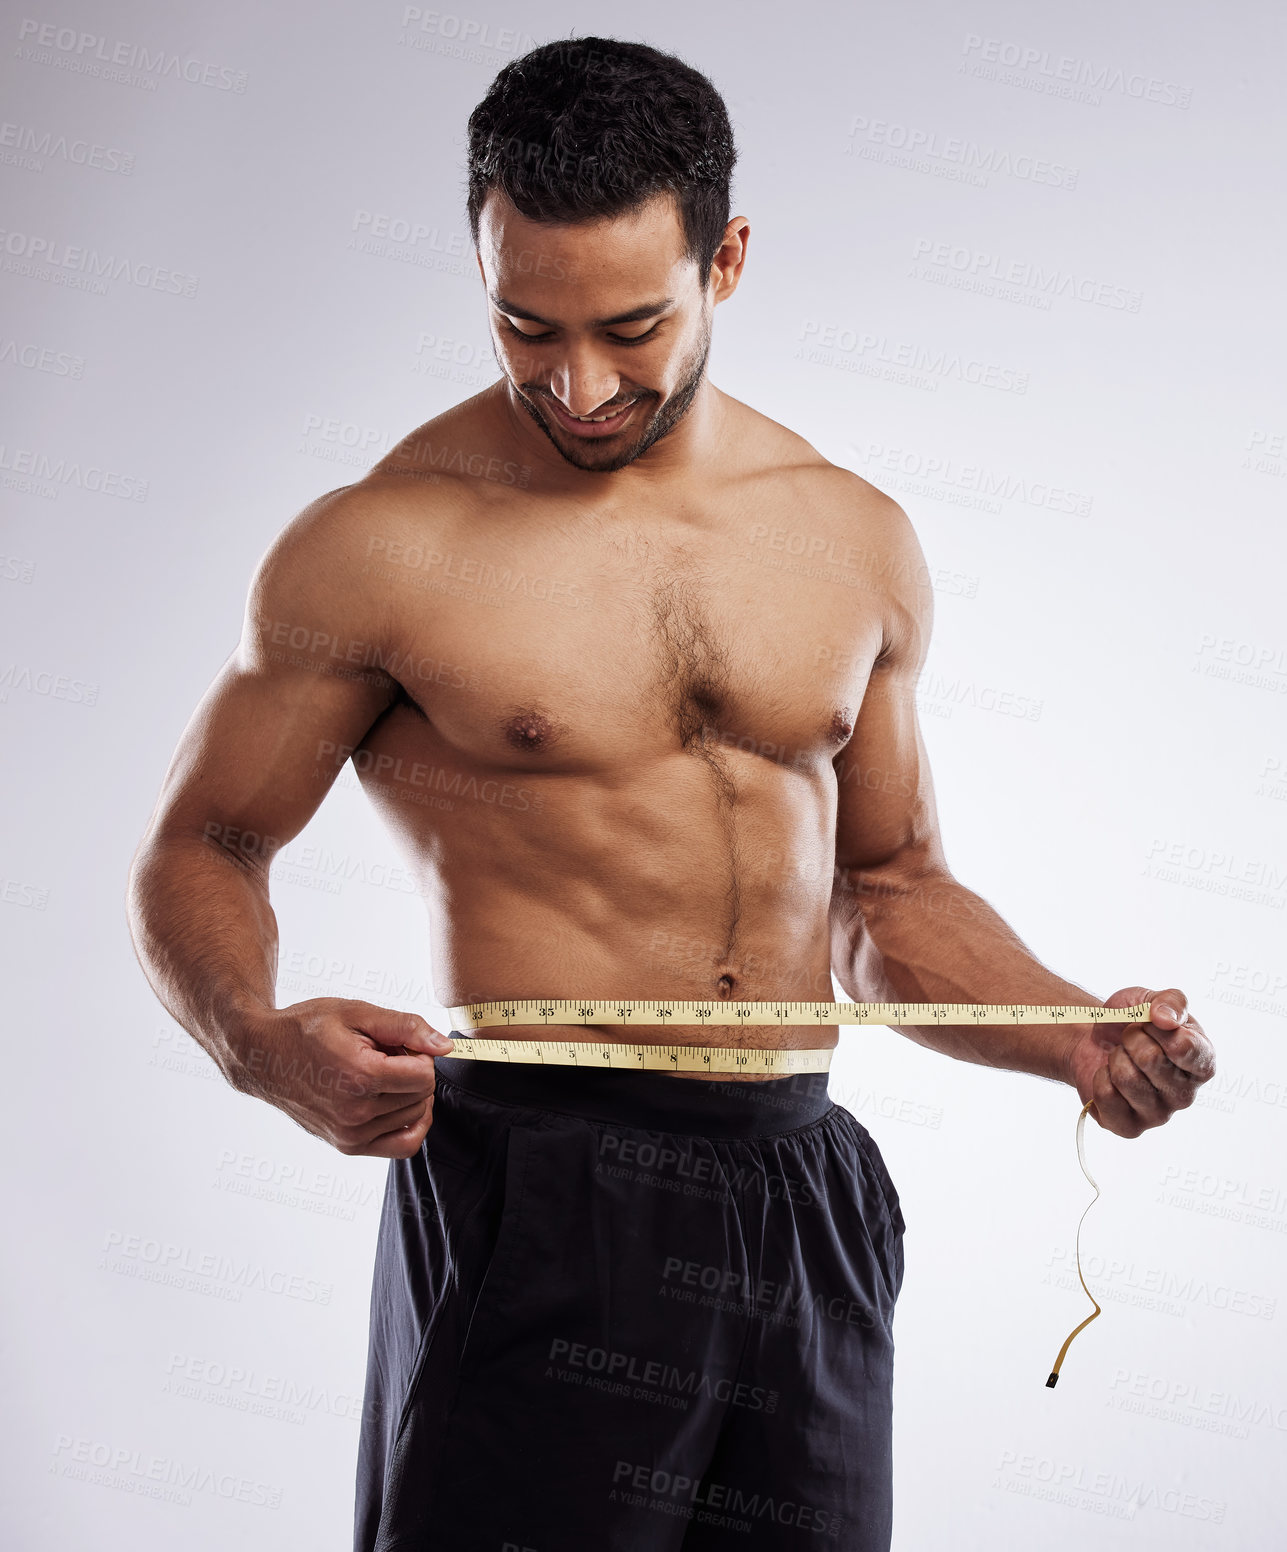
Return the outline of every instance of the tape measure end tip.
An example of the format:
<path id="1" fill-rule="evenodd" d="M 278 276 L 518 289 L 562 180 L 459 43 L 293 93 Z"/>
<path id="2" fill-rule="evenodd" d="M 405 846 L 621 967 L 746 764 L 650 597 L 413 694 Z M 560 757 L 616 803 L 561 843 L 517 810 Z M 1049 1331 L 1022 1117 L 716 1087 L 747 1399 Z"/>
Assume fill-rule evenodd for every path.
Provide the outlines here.
<path id="1" fill-rule="evenodd" d="M 1057 1383 L 1059 1377 L 1057 1372 L 1052 1372 L 1046 1382 L 1046 1388 L 1053 1388 Z"/>

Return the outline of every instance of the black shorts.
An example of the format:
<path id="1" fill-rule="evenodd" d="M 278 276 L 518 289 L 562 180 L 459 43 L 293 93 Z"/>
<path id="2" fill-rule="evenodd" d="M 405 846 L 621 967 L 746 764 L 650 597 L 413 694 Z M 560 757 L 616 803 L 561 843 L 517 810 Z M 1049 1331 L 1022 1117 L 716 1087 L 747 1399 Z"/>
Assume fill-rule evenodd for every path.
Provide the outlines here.
<path id="1" fill-rule="evenodd" d="M 417 1155 L 390 1163 L 377 1246 L 357 1481 L 355 1552 L 653 1552 L 836 1547 L 852 1552 L 887 1552 L 892 1537 L 892 1315 L 903 1277 L 903 1219 L 899 1199 L 871 1133 L 828 1097 L 826 1073 L 733 1084 L 665 1075 L 439 1060 L 433 1123 Z"/>

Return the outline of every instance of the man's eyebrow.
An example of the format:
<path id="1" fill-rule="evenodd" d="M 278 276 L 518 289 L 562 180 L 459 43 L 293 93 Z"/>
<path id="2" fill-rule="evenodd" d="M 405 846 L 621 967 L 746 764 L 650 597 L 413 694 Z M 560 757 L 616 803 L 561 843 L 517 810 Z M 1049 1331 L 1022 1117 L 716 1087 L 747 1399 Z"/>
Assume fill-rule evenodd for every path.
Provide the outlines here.
<path id="1" fill-rule="evenodd" d="M 673 305 L 673 298 L 666 297 L 652 303 L 645 304 L 610 318 L 593 320 L 591 327 L 600 328 L 643 321 L 664 311 Z M 489 293 L 493 305 L 501 312 L 511 317 L 544 325 L 552 328 L 558 326 L 542 317 L 518 307 L 500 295 Z"/>

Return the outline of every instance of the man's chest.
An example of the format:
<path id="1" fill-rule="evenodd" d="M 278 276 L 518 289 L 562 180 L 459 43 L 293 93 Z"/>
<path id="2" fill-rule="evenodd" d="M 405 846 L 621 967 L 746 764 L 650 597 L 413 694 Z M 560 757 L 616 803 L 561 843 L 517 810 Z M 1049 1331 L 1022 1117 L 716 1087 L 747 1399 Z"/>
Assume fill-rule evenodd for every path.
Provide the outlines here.
<path id="1" fill-rule="evenodd" d="M 629 758 L 630 751 L 669 745 L 703 755 L 731 749 L 785 763 L 835 754 L 850 735 L 882 636 L 883 602 L 877 571 L 822 526 L 793 543 L 791 513 L 755 514 L 756 522 L 715 524 L 713 531 L 665 530 L 643 522 L 495 525 L 430 543 L 390 542 L 380 558 L 391 601 L 388 667 L 406 694 L 396 711 L 411 733 L 417 720 L 473 759 L 554 769 L 589 769 Z"/>

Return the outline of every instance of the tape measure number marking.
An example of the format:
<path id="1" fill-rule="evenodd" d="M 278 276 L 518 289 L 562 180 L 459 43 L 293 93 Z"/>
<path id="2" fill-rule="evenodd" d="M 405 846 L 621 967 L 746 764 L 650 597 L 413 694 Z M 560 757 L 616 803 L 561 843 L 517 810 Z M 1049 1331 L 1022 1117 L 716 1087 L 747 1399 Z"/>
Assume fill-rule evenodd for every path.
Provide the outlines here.
<path id="1" fill-rule="evenodd" d="M 1149 1003 L 1123 1008 L 1064 1005 L 995 1005 L 968 1003 L 775 1002 L 619 1000 L 615 1001 L 532 999 L 482 1002 L 449 1008 L 453 1031 L 503 1027 L 656 1024 L 762 1027 L 845 1025 L 925 1025 L 956 1026 L 1002 1024 L 1125 1023 L 1148 1021 Z"/>
<path id="2" fill-rule="evenodd" d="M 507 1041 L 456 1036 L 454 1048 L 447 1056 L 472 1060 L 537 1063 L 542 1065 L 663 1071 L 763 1072 L 781 1074 L 829 1071 L 833 1048 L 734 1048 L 697 1045 L 653 1045 L 603 1044 L 588 1041 L 572 1044 L 542 1040 Z"/>

